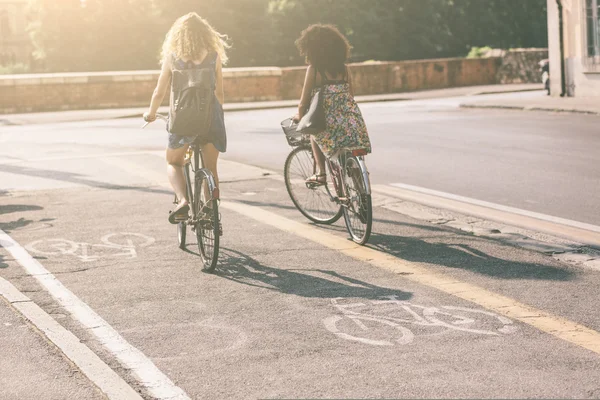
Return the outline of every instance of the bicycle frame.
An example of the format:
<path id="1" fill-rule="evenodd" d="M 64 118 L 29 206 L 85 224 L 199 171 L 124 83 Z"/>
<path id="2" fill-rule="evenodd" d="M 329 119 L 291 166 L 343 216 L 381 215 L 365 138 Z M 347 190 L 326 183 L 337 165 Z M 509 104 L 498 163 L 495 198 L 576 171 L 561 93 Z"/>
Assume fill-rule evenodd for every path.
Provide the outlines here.
<path id="1" fill-rule="evenodd" d="M 203 157 L 198 143 L 194 143 L 188 147 L 184 161 L 184 173 L 186 182 L 187 198 L 189 204 L 194 204 L 195 196 L 192 186 L 192 176 L 195 180 L 199 179 L 197 175 L 200 171 L 207 179 L 208 185 L 208 191 L 212 199 L 213 198 L 218 198 L 219 193 L 213 175 L 203 167 L 204 163 Z M 193 223 L 197 222 L 199 216 L 195 212 L 194 207 L 191 207 L 190 221 L 189 222 L 193 227 Z M 175 203 L 177 203 L 177 199 L 175 196 Z M 192 173 L 190 175 L 190 168 Z"/>
<path id="2" fill-rule="evenodd" d="M 342 177 L 343 173 L 342 169 L 345 162 L 345 158 L 350 155 L 355 156 L 350 152 L 345 152 L 339 156 L 337 161 L 329 157 L 326 161 L 331 172 L 331 179 L 337 196 L 336 201 L 344 206 L 347 206 L 346 201 L 347 189 L 344 180 Z M 369 175 L 363 155 L 356 155 L 361 173 L 365 188 L 365 195 L 371 195 L 371 187 Z"/>

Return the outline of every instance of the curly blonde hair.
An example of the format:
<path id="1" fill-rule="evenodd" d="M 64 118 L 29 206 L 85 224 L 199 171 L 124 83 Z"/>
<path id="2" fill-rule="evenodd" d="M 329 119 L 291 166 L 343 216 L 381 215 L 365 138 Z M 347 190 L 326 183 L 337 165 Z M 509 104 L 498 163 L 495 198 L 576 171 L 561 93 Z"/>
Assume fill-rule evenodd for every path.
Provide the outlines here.
<path id="1" fill-rule="evenodd" d="M 195 12 L 191 12 L 177 19 L 170 29 L 165 38 L 162 49 L 161 58 L 162 63 L 172 57 L 189 60 L 197 60 L 205 50 L 209 52 L 214 51 L 219 55 L 223 64 L 227 64 L 228 58 L 225 51 L 231 46 L 227 42 L 228 38 L 227 35 L 221 34 L 214 29 L 206 20 L 202 18 Z"/>

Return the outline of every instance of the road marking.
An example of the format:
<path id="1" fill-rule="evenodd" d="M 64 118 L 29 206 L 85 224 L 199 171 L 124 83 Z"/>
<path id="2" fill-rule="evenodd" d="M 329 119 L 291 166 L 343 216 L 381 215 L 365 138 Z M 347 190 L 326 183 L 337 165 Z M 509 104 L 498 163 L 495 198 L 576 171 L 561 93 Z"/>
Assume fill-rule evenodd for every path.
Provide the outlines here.
<path id="1" fill-rule="evenodd" d="M 5 248 L 20 265 L 45 288 L 58 303 L 70 313 L 72 317 L 93 334 L 96 338 L 126 369 L 130 370 L 133 375 L 152 397 L 159 399 L 189 399 L 182 389 L 178 387 L 166 376 L 140 351 L 131 345 L 112 327 L 85 303 L 76 296 L 68 289 L 51 273 L 36 260 L 22 247 L 6 233 L 0 230 L 0 245 Z"/>
<path id="2" fill-rule="evenodd" d="M 147 247 L 151 245 L 155 242 L 154 238 L 138 233 L 130 233 L 124 232 L 107 234 L 100 239 L 102 243 L 94 244 L 83 242 L 77 242 L 62 238 L 57 238 L 37 240 L 26 245 L 25 248 L 29 252 L 48 256 L 69 255 L 77 257 L 81 262 L 90 262 L 100 260 L 100 255 L 108 251 L 107 257 L 120 257 L 130 259 L 136 258 L 137 254 L 136 247 Z M 142 241 L 139 243 L 134 243 L 134 239 L 137 242 Z M 124 243 L 115 243 L 115 241 L 122 242 Z"/>
<path id="3" fill-rule="evenodd" d="M 351 299 L 337 298 L 331 300 L 332 305 L 337 309 L 340 314 L 326 318 L 322 321 L 328 330 L 342 339 L 361 342 L 366 344 L 380 346 L 392 346 L 396 343 L 403 345 L 411 343 L 416 335 L 404 324 L 412 324 L 423 330 L 435 332 L 425 334 L 429 336 L 442 334 L 451 331 L 465 332 L 471 334 L 495 336 L 502 334 L 512 334 L 518 329 L 513 325 L 513 321 L 507 318 L 487 311 L 463 307 L 447 306 L 436 307 L 419 305 L 399 299 L 396 295 L 380 297 L 380 300 L 367 300 L 360 302 L 356 302 Z M 394 341 L 365 338 L 366 330 L 369 336 L 380 334 L 381 329 L 373 329 L 363 322 L 375 323 L 389 331 L 392 327 L 394 337 L 399 336 Z M 337 323 L 345 319 L 346 323 L 343 328 L 354 333 L 353 335 L 339 328 Z M 464 314 L 470 315 L 474 314 L 489 319 L 486 321 L 477 320 Z M 493 330 L 483 328 L 482 324 L 487 327 L 491 325 Z M 357 330 L 355 326 L 360 328 L 357 334 L 353 332 Z M 354 324 L 347 324 L 350 320 Z M 449 311 L 459 311 L 454 313 Z"/>
<path id="4" fill-rule="evenodd" d="M 6 280 L 0 277 L 0 293 L 10 305 L 26 318 L 31 324 L 45 335 L 47 339 L 59 348 L 69 360 L 73 362 L 88 378 L 94 384 L 111 400 L 121 400 L 142 399 L 142 397 L 92 351 L 74 335 L 63 327 L 48 314 Z"/>
<path id="5" fill-rule="evenodd" d="M 600 333 L 582 325 L 535 308 L 477 286 L 454 279 L 432 271 L 415 263 L 411 263 L 388 254 L 367 247 L 359 246 L 345 238 L 334 235 L 314 226 L 294 221 L 258 207 L 230 201 L 222 201 L 221 207 L 235 212 L 260 222 L 319 244 L 342 253 L 357 260 L 395 273 L 402 274 L 402 277 L 423 285 L 433 288 L 479 305 L 489 310 L 512 319 L 518 320 L 556 337 L 587 349 L 600 355 Z"/>
<path id="6" fill-rule="evenodd" d="M 570 239 L 578 242 L 600 247 L 600 226 L 593 225 L 524 210 L 437 191 L 424 188 L 397 183 L 390 185 L 373 185 L 373 191 L 394 197 L 437 208 L 440 208 L 499 222 L 509 225 L 518 226 L 535 231 L 548 233 L 553 235 Z"/>

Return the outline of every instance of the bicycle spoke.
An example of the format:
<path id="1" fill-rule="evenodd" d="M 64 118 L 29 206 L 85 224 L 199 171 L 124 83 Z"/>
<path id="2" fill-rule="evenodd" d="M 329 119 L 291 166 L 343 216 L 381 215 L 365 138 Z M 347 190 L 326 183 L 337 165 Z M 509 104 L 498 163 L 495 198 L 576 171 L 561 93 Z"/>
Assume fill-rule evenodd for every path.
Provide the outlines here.
<path id="1" fill-rule="evenodd" d="M 318 223 L 330 223 L 334 222 L 341 216 L 339 205 L 333 201 L 329 191 L 328 182 L 324 184 L 307 184 L 306 180 L 315 173 L 315 162 L 312 155 L 312 151 L 309 147 L 295 148 L 286 161 L 285 174 L 286 186 L 292 200 L 298 209 L 308 218 Z"/>
<path id="2" fill-rule="evenodd" d="M 366 194 L 364 189 L 365 185 L 359 163 L 355 157 L 348 157 L 345 161 L 343 176 L 347 198 L 347 202 L 344 208 L 344 214 L 349 234 L 355 242 L 362 244 L 366 243 L 370 234 L 372 220 L 370 195 Z"/>

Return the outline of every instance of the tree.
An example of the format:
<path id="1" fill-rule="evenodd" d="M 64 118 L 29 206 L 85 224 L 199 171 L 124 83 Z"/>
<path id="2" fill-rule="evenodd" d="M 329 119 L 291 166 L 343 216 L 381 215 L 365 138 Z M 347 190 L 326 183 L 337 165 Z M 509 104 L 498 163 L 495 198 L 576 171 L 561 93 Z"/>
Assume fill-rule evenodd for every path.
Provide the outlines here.
<path id="1" fill-rule="evenodd" d="M 231 37 L 230 67 L 304 64 L 293 43 L 301 31 L 312 23 L 329 23 L 337 25 L 353 45 L 353 61 L 374 60 L 398 60 L 466 56 L 472 47 L 490 46 L 500 48 L 523 47 L 543 47 L 547 45 L 546 0 L 271 0 L 33 0 L 32 10 L 34 19 L 31 29 L 38 57 L 44 59 L 49 71 L 139 69 L 156 68 L 161 45 L 167 31 L 176 18 L 193 11 L 206 18 L 217 30 Z"/>
<path id="2" fill-rule="evenodd" d="M 34 18 L 30 31 L 36 49 L 35 56 L 43 60 L 46 68 L 52 71 L 89 71 L 125 69 L 155 68 L 157 64 L 158 51 L 160 44 L 157 28 L 157 16 L 150 2 L 142 0 L 86 0 L 84 4 L 79 0 L 35 0 L 32 4 L 31 11 Z"/>

